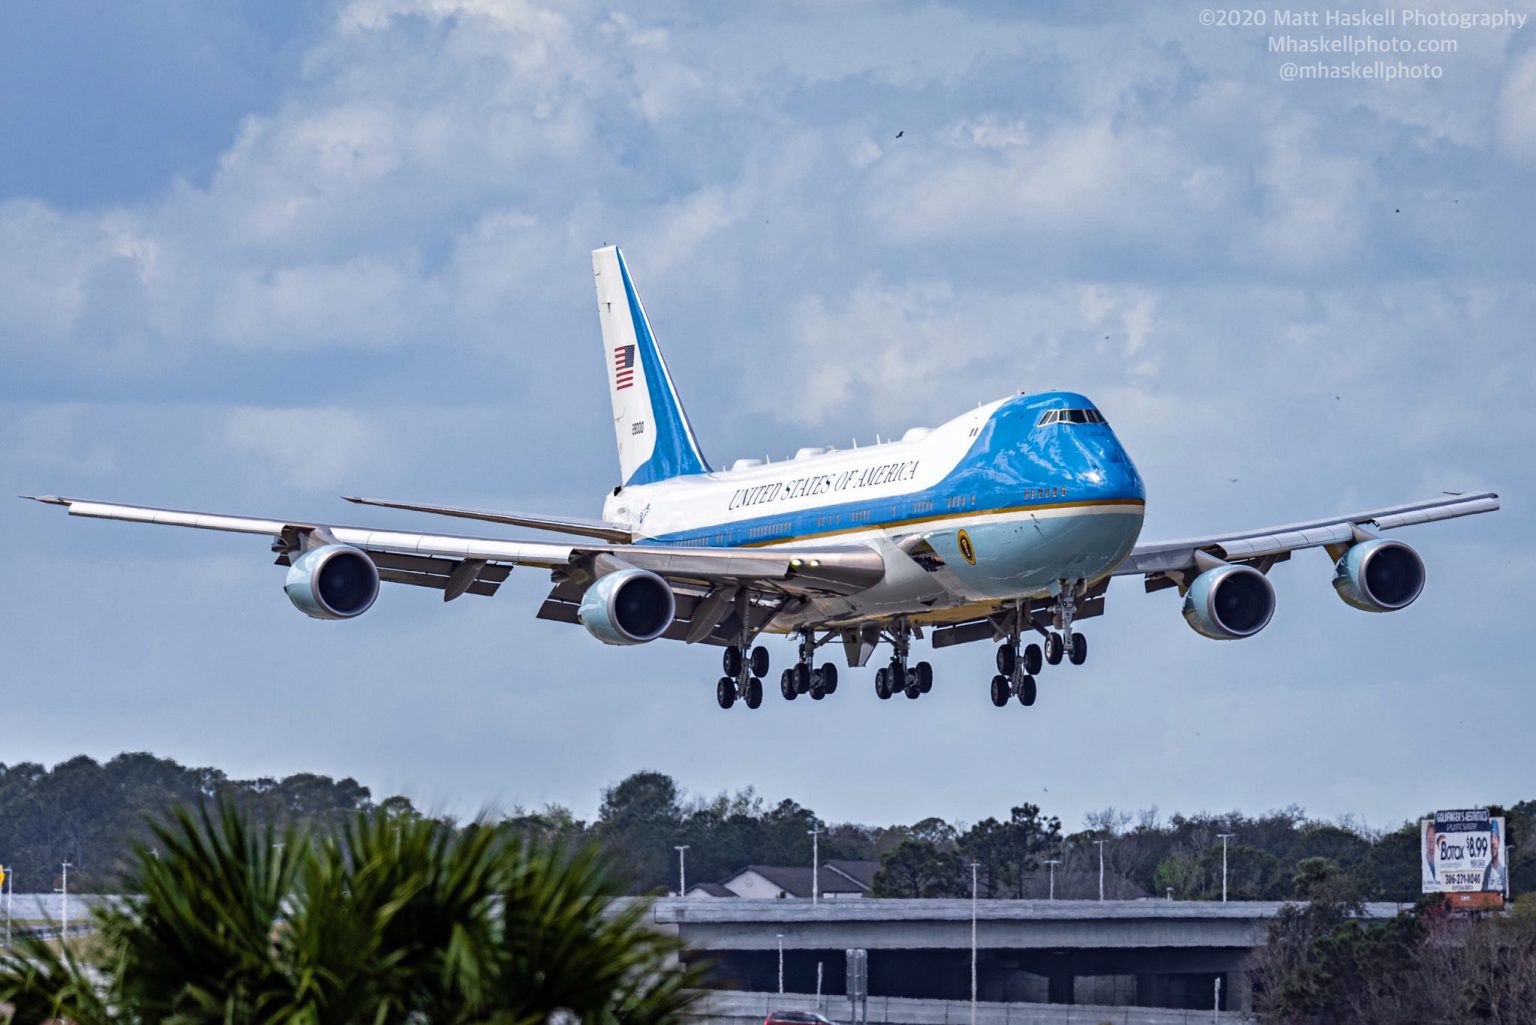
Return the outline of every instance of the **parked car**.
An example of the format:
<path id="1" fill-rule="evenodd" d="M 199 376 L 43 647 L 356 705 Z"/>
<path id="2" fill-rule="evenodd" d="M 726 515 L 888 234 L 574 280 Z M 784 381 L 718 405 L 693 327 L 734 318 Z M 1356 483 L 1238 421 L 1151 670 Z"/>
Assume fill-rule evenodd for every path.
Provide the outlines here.
<path id="1" fill-rule="evenodd" d="M 838 1025 L 830 1019 L 818 1013 L 805 1011 L 790 1010 L 771 1011 L 765 1021 L 764 1025 Z"/>

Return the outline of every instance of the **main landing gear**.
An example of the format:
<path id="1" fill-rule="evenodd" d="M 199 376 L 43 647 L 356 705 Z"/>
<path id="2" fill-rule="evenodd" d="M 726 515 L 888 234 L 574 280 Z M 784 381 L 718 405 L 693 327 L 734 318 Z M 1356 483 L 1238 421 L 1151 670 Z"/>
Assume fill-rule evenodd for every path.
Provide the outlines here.
<path id="1" fill-rule="evenodd" d="M 997 674 L 991 680 L 990 697 L 995 707 L 1003 707 L 1015 696 L 1021 705 L 1032 706 L 1037 698 L 1036 676 L 1045 664 L 1059 665 L 1065 656 L 1073 665 L 1081 665 L 1086 661 L 1088 646 L 1086 638 L 1071 629 L 1076 610 L 1074 595 L 1075 585 L 1063 579 L 1054 609 L 1053 624 L 1058 629 L 1048 630 L 1027 618 L 1024 607 L 1016 607 L 1009 618 L 1006 640 L 997 648 L 996 659 Z M 1022 632 L 1027 627 L 1032 627 L 1042 635 L 1043 644 L 1022 645 Z"/>
<path id="2" fill-rule="evenodd" d="M 744 645 L 731 645 L 725 649 L 722 660 L 723 675 L 717 683 L 717 702 L 722 709 L 730 709 L 738 699 L 743 701 L 749 709 L 759 708 L 763 699 L 763 688 L 762 677 L 767 675 L 769 668 L 769 652 L 762 646 L 752 647 L 749 653 L 744 654 Z"/>
<path id="3" fill-rule="evenodd" d="M 880 700 L 887 700 L 896 693 L 904 693 L 906 697 L 913 700 L 932 690 L 934 677 L 931 665 L 925 660 L 909 667 L 908 662 L 911 636 L 915 630 L 902 621 L 894 627 L 889 637 L 894 649 L 893 655 L 888 667 L 877 670 L 875 680 L 875 691 Z"/>
<path id="4" fill-rule="evenodd" d="M 831 638 L 832 634 L 818 644 L 811 629 L 800 630 L 801 638 L 796 665 L 783 671 L 780 681 L 781 694 L 787 700 L 793 700 L 801 694 L 809 694 L 813 700 L 819 701 L 836 691 L 838 680 L 837 667 L 831 662 L 824 663 L 819 669 L 813 667 L 814 654 L 817 647 Z"/>

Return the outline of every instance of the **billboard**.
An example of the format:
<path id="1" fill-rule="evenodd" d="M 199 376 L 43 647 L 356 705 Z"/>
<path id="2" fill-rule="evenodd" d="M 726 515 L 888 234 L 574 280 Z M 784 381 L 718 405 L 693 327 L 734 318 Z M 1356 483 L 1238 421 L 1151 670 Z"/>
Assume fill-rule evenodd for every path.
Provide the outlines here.
<path id="1" fill-rule="evenodd" d="M 1422 893 L 1504 893 L 1506 879 L 1505 830 L 1503 817 L 1491 817 L 1486 809 L 1439 810 L 1433 818 L 1421 820 L 1421 865 Z"/>

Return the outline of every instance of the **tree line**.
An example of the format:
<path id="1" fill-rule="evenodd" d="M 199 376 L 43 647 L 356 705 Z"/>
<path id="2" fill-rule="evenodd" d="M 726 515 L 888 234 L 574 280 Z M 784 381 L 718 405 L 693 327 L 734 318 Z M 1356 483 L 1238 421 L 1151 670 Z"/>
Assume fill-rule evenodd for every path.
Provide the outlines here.
<path id="1" fill-rule="evenodd" d="M 1302 865 L 1310 862 L 1338 875 L 1360 899 L 1412 902 L 1420 895 L 1419 831 L 1413 820 L 1389 831 L 1311 819 L 1298 806 L 1251 816 L 1240 812 L 1159 815 L 1154 809 L 1132 812 L 1111 808 L 1088 814 L 1081 829 L 1066 831 L 1059 817 L 1028 801 L 971 824 L 930 817 L 908 824 L 829 823 L 792 799 L 769 801 L 752 789 L 713 795 L 688 794 L 667 774 L 641 770 L 605 789 L 595 819 L 586 822 L 566 807 L 515 808 L 492 823 L 505 831 L 537 840 L 596 845 L 623 874 L 628 893 L 666 893 L 678 886 L 677 846 L 687 845 L 687 875 L 690 883 L 722 880 L 748 864 L 810 866 L 814 828 L 821 858 L 878 861 L 875 897 L 970 897 L 973 876 L 983 898 L 1041 898 L 1051 889 L 1063 899 L 1098 897 L 1102 851 L 1105 896 L 1220 900 L 1222 883 L 1222 834 L 1228 834 L 1226 880 L 1230 900 L 1303 898 Z M 0 863 L 16 867 L 22 891 L 46 891 L 58 885 L 61 862 L 70 861 L 70 890 L 111 892 L 123 888 L 135 843 L 153 843 L 149 822 L 167 820 L 173 808 L 226 801 L 278 826 L 296 824 L 324 835 L 342 829 L 359 812 L 376 811 L 414 821 L 424 817 L 405 796 L 378 800 L 358 781 L 311 774 L 239 780 L 213 768 L 188 767 L 147 753 L 124 753 L 102 764 L 82 755 L 49 768 L 36 763 L 0 764 Z M 1507 816 L 1512 896 L 1536 886 L 1536 800 L 1494 810 Z"/>

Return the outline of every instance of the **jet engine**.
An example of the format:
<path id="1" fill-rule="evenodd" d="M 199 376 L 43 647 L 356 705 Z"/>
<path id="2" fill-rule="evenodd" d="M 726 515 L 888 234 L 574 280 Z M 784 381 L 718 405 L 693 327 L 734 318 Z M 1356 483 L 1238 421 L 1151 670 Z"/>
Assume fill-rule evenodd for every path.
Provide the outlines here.
<path id="1" fill-rule="evenodd" d="M 343 544 L 328 544 L 313 549 L 294 559 L 287 575 L 284 589 L 292 603 L 301 611 L 314 618 L 326 620 L 349 619 L 366 612 L 376 600 L 380 586 L 379 573 L 372 559 L 361 550 Z"/>
<path id="2" fill-rule="evenodd" d="M 1412 547 L 1400 541 L 1376 538 L 1352 545 L 1336 563 L 1333 585 L 1342 600 L 1358 609 L 1375 612 L 1393 611 L 1404 608 L 1416 600 L 1424 586 L 1426 575 L 1423 560 Z"/>
<path id="3" fill-rule="evenodd" d="M 1239 639 L 1252 636 L 1268 625 L 1275 609 L 1276 601 L 1274 588 L 1265 575 L 1253 567 L 1235 564 L 1224 564 L 1205 570 L 1194 579 L 1185 594 L 1183 614 L 1192 629 L 1204 636 L 1214 639 Z"/>
<path id="4" fill-rule="evenodd" d="M 601 576 L 584 593 L 577 613 L 579 622 L 595 637 L 607 644 L 628 645 L 650 642 L 660 636 L 674 620 L 676 612 L 674 595 L 666 581 L 657 574 L 636 567 L 614 571 Z"/>

